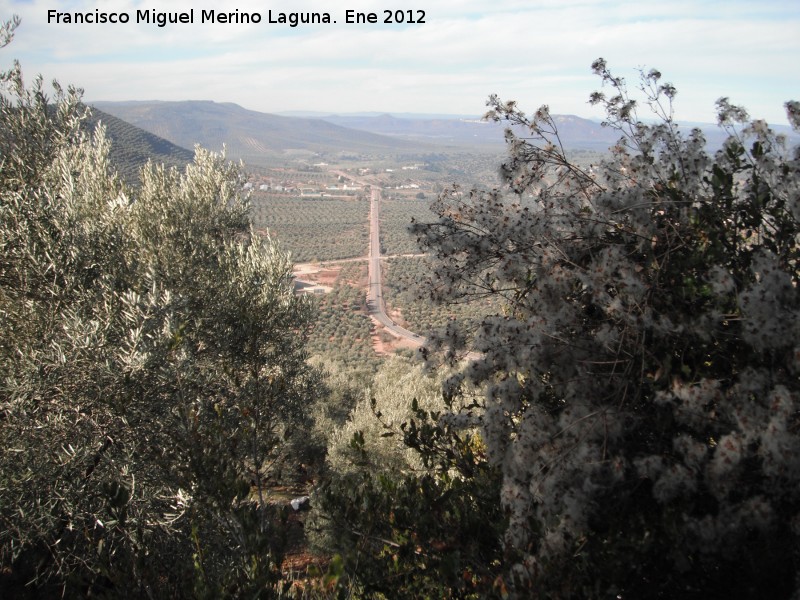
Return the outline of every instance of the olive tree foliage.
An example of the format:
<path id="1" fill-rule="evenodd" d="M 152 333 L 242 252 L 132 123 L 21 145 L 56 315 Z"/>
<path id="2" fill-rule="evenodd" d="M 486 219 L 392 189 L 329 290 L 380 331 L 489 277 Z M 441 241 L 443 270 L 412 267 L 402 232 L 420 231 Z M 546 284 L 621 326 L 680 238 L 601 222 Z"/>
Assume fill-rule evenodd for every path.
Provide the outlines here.
<path id="1" fill-rule="evenodd" d="M 368 396 L 357 402 L 346 420 L 328 434 L 327 476 L 315 490 L 306 529 L 309 541 L 321 551 L 334 557 L 321 581 L 333 598 L 478 598 L 501 597 L 502 584 L 495 586 L 494 571 L 502 558 L 501 532 L 506 521 L 495 495 L 499 472 L 486 462 L 482 443 L 476 431 L 457 430 L 437 422 L 438 416 L 448 409 L 441 394 L 441 382 L 447 373 L 425 374 L 421 366 L 395 356 L 382 365 L 367 392 Z M 462 403 L 470 397 L 469 393 L 458 399 Z"/>
<path id="2" fill-rule="evenodd" d="M 139 188 L 126 188 L 112 170 L 102 129 L 89 136 L 79 126 L 87 110 L 80 102 L 81 90 L 54 85 L 50 98 L 40 78 L 26 88 L 18 63 L 2 76 L 0 107 L 0 433 L 4 448 L 0 456 L 0 586 L 55 586 L 67 595 L 102 593 L 147 596 L 238 596 L 248 591 L 267 595 L 280 578 L 280 515 L 270 506 L 264 484 L 306 423 L 305 409 L 316 383 L 305 361 L 304 345 L 312 307 L 293 294 L 290 259 L 273 243 L 251 232 L 239 168 L 200 148 L 184 173 L 149 165 L 142 170 Z"/>
<path id="3" fill-rule="evenodd" d="M 401 425 L 410 421 L 415 413 L 410 409 L 413 400 L 419 409 L 429 411 L 441 411 L 446 408 L 441 395 L 441 377 L 434 377 L 424 372 L 421 365 L 413 365 L 398 356 L 387 360 L 378 370 L 369 388 L 363 391 L 362 396 L 354 405 L 345 422 L 328 428 L 326 466 L 334 477 L 341 478 L 353 473 L 366 470 L 372 475 L 379 473 L 394 473 L 423 472 L 424 466 L 418 453 L 404 444 L 397 433 Z M 361 442 L 355 447 L 351 444 L 355 434 Z M 361 460 L 362 454 L 367 463 Z"/>
<path id="4" fill-rule="evenodd" d="M 787 597 L 798 588 L 800 516 L 800 273 L 800 150 L 723 97 L 717 103 L 720 126 L 729 134 L 721 149 L 711 153 L 700 130 L 684 131 L 673 120 L 674 87 L 656 71 L 642 72 L 636 95 L 598 59 L 592 67 L 605 86 L 590 99 L 605 109 L 606 125 L 619 131 L 621 138 L 601 164 L 583 168 L 570 160 L 546 105 L 528 117 L 513 103 L 490 97 L 487 119 L 507 123 L 508 155 L 501 168 L 505 189 L 444 192 L 433 205 L 438 221 L 413 226 L 422 247 L 439 261 L 428 283 L 432 298 L 447 303 L 480 294 L 503 298 L 504 312 L 485 316 L 475 337 L 472 360 L 445 385 L 445 393 L 454 397 L 464 383 L 487 386 L 482 415 L 446 414 L 447 424 L 480 426 L 490 462 L 502 469 L 501 501 L 509 517 L 502 578 L 513 595 L 545 597 Z M 430 362 L 464 354 L 466 334 L 455 323 L 425 350 Z M 800 124 L 800 102 L 785 104 L 795 132 Z M 642 103 L 656 114 L 656 124 L 645 124 L 637 115 Z"/>

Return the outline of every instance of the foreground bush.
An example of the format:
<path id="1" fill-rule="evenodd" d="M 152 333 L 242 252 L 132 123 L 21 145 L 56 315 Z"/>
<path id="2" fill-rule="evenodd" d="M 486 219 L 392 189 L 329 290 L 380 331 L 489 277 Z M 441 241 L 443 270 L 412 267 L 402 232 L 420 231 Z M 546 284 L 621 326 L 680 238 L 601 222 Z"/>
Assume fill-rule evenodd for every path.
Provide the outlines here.
<path id="1" fill-rule="evenodd" d="M 508 158 L 502 166 L 506 189 L 444 192 L 434 204 L 439 221 L 413 227 L 421 244 L 438 262 L 427 284 L 432 299 L 446 303 L 490 295 L 503 303 L 502 313 L 485 315 L 474 338 L 455 321 L 425 349 L 431 368 L 472 355 L 442 388 L 450 407 L 442 413 L 417 409 L 401 428 L 405 444 L 417 451 L 428 472 L 350 473 L 339 487 L 330 485 L 322 499 L 337 518 L 344 579 L 365 597 L 642 598 L 789 598 L 798 593 L 800 544 L 800 280 L 800 150 L 724 98 L 718 102 L 719 122 L 729 135 L 721 149 L 711 154 L 699 129 L 683 134 L 671 117 L 675 89 L 656 71 L 642 73 L 641 91 L 661 123 L 644 125 L 624 84 L 599 59 L 593 67 L 611 93 L 592 95 L 622 137 L 605 162 L 583 170 L 566 156 L 547 106 L 528 118 L 513 104 L 491 97 L 488 118 L 507 122 Z M 370 460 L 368 440 L 357 432 L 350 448 Z M 466 386 L 486 391 L 478 403 L 461 402 Z M 786 104 L 791 124 L 800 127 L 800 104 Z"/>
<path id="2" fill-rule="evenodd" d="M 51 102 L 40 79 L 26 89 L 17 65 L 3 76 L 0 100 L 0 295 L 0 440 L 0 587 L 12 593 L 170 597 L 268 596 L 280 590 L 281 514 L 269 505 L 265 482 L 306 423 L 305 406 L 315 382 L 305 362 L 304 345 L 311 307 L 293 295 L 290 262 L 274 244 L 251 234 L 238 170 L 219 156 L 200 150 L 184 173 L 149 166 L 142 171 L 140 188 L 127 189 L 109 169 L 107 144 L 100 129 L 91 139 L 81 132 L 80 90 L 56 88 Z"/>

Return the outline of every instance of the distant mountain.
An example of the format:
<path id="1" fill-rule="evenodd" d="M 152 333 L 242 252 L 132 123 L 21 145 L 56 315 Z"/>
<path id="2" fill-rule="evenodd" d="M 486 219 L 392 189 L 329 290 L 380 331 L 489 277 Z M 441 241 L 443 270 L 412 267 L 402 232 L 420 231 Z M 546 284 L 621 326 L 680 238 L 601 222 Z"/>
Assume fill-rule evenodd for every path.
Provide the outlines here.
<path id="1" fill-rule="evenodd" d="M 342 126 L 395 137 L 400 139 L 419 140 L 434 144 L 478 146 L 500 146 L 504 144 L 504 135 L 505 125 L 501 123 L 485 122 L 478 118 L 449 117 L 427 118 L 423 116 L 399 118 L 388 113 L 376 116 L 334 115 L 323 117 L 324 120 Z M 618 134 L 593 121 L 570 115 L 553 115 L 563 142 L 569 149 L 605 150 L 617 140 Z"/>
<path id="2" fill-rule="evenodd" d="M 388 113 L 384 111 L 371 111 L 344 113 L 332 113 L 329 111 L 283 111 L 277 114 L 282 116 L 316 118 L 324 118 L 332 116 L 343 117 L 376 117 L 388 114 L 393 117 L 407 119 L 434 119 L 457 120 L 475 120 L 480 119 L 479 115 L 470 114 L 472 115 L 429 113 L 394 112 Z"/>
<path id="3" fill-rule="evenodd" d="M 111 142 L 110 157 L 112 163 L 124 180 L 131 184 L 137 184 L 139 180 L 139 169 L 151 159 L 154 163 L 182 169 L 193 160 L 194 153 L 186 149 L 100 110 L 95 107 L 89 119 L 85 122 L 85 126 L 93 131 L 100 122 L 105 127 L 107 136 Z"/>
<path id="4" fill-rule="evenodd" d="M 178 102 L 140 101 L 136 102 L 95 102 L 94 106 L 180 146 L 191 147 L 198 143 L 212 150 L 220 150 L 225 144 L 229 158 L 242 158 L 247 163 L 257 164 L 265 159 L 294 152 L 308 153 L 389 154 L 407 153 L 421 150 L 419 143 L 347 128 L 318 119 L 280 116 L 248 110 L 232 103 L 219 103 L 208 101 L 188 101 Z"/>
<path id="5" fill-rule="evenodd" d="M 693 128 L 699 128 L 704 134 L 708 147 L 712 149 L 716 149 L 720 148 L 728 136 L 725 130 L 715 124 L 691 122 L 679 122 L 679 127 L 683 134 L 688 134 Z M 784 125 L 776 125 L 770 124 L 770 128 L 776 133 L 786 136 L 787 142 L 791 145 L 800 144 L 800 135 L 788 126 Z"/>
<path id="6" fill-rule="evenodd" d="M 343 126 L 404 139 L 415 139 L 437 144 L 482 146 L 503 145 L 505 124 L 484 122 L 478 118 L 467 118 L 454 115 L 442 115 L 434 118 L 423 115 L 369 114 L 331 115 L 321 117 L 326 121 Z M 618 131 L 591 120 L 571 115 L 553 115 L 562 142 L 568 150 L 590 150 L 603 152 L 618 141 L 621 135 Z M 678 123 L 679 128 L 687 135 L 693 128 L 701 129 L 711 150 L 719 149 L 728 134 L 714 123 Z M 786 135 L 790 143 L 800 143 L 800 136 L 789 127 L 778 125 L 772 127 L 776 133 Z"/>

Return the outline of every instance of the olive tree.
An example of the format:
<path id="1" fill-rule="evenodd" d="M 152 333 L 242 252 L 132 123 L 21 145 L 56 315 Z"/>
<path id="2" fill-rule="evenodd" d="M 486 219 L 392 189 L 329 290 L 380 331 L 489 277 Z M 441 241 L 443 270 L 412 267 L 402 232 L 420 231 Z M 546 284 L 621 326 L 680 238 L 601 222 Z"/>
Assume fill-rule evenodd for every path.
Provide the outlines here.
<path id="1" fill-rule="evenodd" d="M 746 112 L 723 98 L 718 101 L 719 124 L 729 135 L 719 151 L 711 152 L 701 131 L 678 128 L 671 109 L 677 91 L 654 70 L 641 73 L 638 101 L 601 58 L 592 67 L 605 86 L 590 99 L 606 109 L 606 125 L 619 131 L 620 139 L 602 163 L 583 167 L 570 160 L 546 105 L 528 117 L 513 103 L 490 97 L 488 119 L 507 124 L 508 155 L 501 167 L 504 189 L 444 192 L 433 205 L 438 221 L 413 226 L 423 249 L 435 255 L 438 264 L 427 284 L 431 297 L 444 303 L 484 294 L 503 299 L 503 311 L 484 317 L 470 349 L 457 322 L 428 346 L 425 354 L 434 366 L 442 354 L 453 360 L 471 350 L 468 363 L 444 387 L 453 398 L 466 381 L 486 388 L 482 412 L 445 414 L 447 426 L 480 426 L 489 461 L 503 471 L 499 498 L 509 518 L 504 537 L 505 555 L 501 576 L 510 595 L 559 598 L 590 597 L 788 597 L 797 590 L 800 513 L 800 272 L 800 151 L 760 120 L 749 121 Z M 800 103 L 785 105 L 795 131 L 800 123 Z M 642 104 L 654 112 L 658 122 L 647 125 L 637 114 Z"/>
<path id="2" fill-rule="evenodd" d="M 305 424 L 306 404 L 314 394 L 315 377 L 306 365 L 304 346 L 313 307 L 293 294 L 290 259 L 270 240 L 255 235 L 250 227 L 240 168 L 201 148 L 183 173 L 148 164 L 137 188 L 127 188 L 113 172 L 102 128 L 89 135 L 79 127 L 86 113 L 79 89 L 54 86 L 50 98 L 40 77 L 26 88 L 17 63 L 2 75 L 0 93 L 0 431 L 4 449 L 0 459 L 0 587 L 20 591 L 24 584 L 69 595 L 100 593 L 152 596 L 239 596 L 248 590 L 264 595 L 279 588 L 281 547 L 280 514 L 269 502 L 266 486 Z M 7 42 L 15 24 L 9 22 L 3 31 Z"/>
<path id="3" fill-rule="evenodd" d="M 475 431 L 462 431 L 436 421 L 447 408 L 439 389 L 446 372 L 427 377 L 420 365 L 398 358 L 388 360 L 377 373 L 369 390 L 369 398 L 356 403 L 347 420 L 328 435 L 327 475 L 312 497 L 312 510 L 305 524 L 311 544 L 334 557 L 321 581 L 333 597 L 413 599 L 424 598 L 502 598 L 503 582 L 495 581 L 503 550 L 500 538 L 506 520 L 496 496 L 500 471 L 487 463 L 482 442 Z M 458 400 L 464 404 L 472 394 L 468 393 Z"/>

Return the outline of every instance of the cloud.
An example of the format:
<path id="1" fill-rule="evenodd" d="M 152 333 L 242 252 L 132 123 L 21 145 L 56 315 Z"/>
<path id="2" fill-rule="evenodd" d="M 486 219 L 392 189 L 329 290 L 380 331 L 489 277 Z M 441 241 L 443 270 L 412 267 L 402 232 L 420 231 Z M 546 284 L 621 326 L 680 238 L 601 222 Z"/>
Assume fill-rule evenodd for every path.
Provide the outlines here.
<path id="1" fill-rule="evenodd" d="M 609 2 L 605 0 L 546 0 L 535 3 L 519 0 L 444 0 L 416 3 L 426 14 L 424 25 L 345 25 L 343 8 L 331 8 L 331 3 L 314 0 L 304 5 L 304 11 L 330 11 L 337 24 L 292 27 L 266 23 L 267 7 L 257 0 L 241 0 L 227 10 L 262 14 L 261 24 L 198 24 L 198 7 L 182 0 L 168 2 L 169 12 L 196 11 L 194 25 L 47 25 L 47 9 L 63 11 L 125 11 L 132 15 L 166 5 L 125 0 L 63 2 L 36 0 L 23 4 L 0 1 L 0 14 L 18 13 L 24 19 L 16 40 L 5 52 L 21 58 L 24 68 L 85 87 L 89 99 L 209 99 L 235 102 L 260 111 L 312 109 L 342 112 L 362 110 L 480 113 L 488 93 L 516 99 L 531 110 L 546 102 L 556 112 L 591 115 L 586 99 L 597 84 L 588 67 L 594 59 L 602 55 L 617 72 L 634 80 L 637 66 L 657 67 L 679 88 L 678 115 L 691 120 L 713 120 L 713 102 L 723 94 L 750 107 L 753 114 L 784 123 L 781 105 L 798 86 L 794 58 L 800 54 L 800 10 L 781 2 Z M 353 10 L 382 14 L 389 4 L 376 0 L 353 0 L 346 5 Z M 295 10 L 296 3 L 278 0 L 270 3 L 273 14 Z"/>

